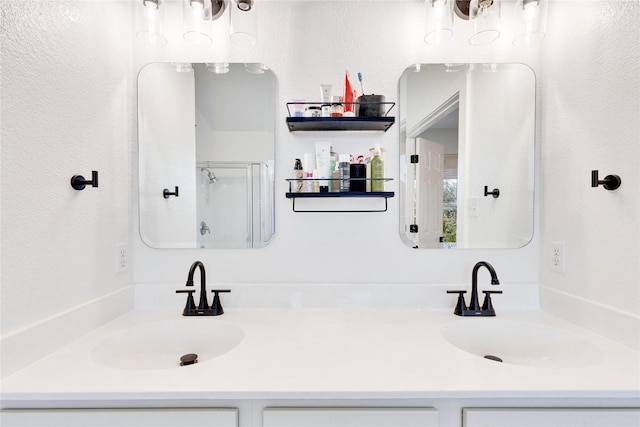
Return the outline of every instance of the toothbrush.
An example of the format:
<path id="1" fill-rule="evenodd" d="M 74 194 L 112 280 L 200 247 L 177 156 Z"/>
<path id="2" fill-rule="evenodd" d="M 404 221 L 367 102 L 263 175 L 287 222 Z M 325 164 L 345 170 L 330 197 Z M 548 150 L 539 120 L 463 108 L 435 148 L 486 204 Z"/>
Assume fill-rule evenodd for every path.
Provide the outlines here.
<path id="1" fill-rule="evenodd" d="M 364 91 L 362 83 L 362 73 L 360 72 L 358 72 L 358 79 L 360 83 L 362 92 L 363 96 L 365 92 Z"/>

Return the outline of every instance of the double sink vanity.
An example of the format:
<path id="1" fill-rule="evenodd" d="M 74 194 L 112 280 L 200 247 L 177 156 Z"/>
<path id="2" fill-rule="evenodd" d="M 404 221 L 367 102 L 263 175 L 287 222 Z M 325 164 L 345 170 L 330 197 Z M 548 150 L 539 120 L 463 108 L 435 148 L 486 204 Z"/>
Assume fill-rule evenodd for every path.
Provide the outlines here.
<path id="1" fill-rule="evenodd" d="M 233 287 L 216 301 L 225 314 L 212 316 L 209 310 L 183 314 L 183 296 L 175 295 L 170 300 L 174 308 L 145 306 L 136 308 L 5 379 L 2 383 L 2 426 L 222 426 L 227 427 L 346 426 L 420 427 L 431 426 L 635 426 L 640 418 L 638 352 L 536 309 L 508 310 L 512 293 L 518 294 L 518 286 L 506 287 L 494 316 L 457 316 L 450 310 L 378 305 L 378 298 L 388 292 L 417 292 L 412 286 L 398 285 L 387 288 L 370 288 L 368 298 L 363 298 L 363 288 L 340 289 L 362 304 L 349 307 L 257 307 L 242 287 Z M 299 288 L 271 288 L 289 301 L 300 300 Z M 139 290 L 137 297 L 149 299 L 163 287 L 153 286 L 153 291 Z M 198 355 L 187 364 L 184 355 Z M 438 298 L 430 289 L 424 296 Z M 168 288 L 163 291 L 169 295 L 177 290 Z M 450 299 L 443 288 L 436 291 Z"/>

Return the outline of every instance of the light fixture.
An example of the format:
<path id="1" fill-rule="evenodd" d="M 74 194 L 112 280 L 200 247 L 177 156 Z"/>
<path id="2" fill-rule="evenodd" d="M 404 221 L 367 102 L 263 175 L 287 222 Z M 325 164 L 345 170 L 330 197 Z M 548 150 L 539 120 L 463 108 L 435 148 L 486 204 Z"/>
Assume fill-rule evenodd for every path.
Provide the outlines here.
<path id="1" fill-rule="evenodd" d="M 215 74 L 224 74 L 228 72 L 229 72 L 229 63 L 206 63 L 206 69 L 211 72 Z"/>
<path id="2" fill-rule="evenodd" d="M 253 4 L 253 0 L 237 0 L 236 2 L 238 9 L 242 10 L 243 11 L 248 11 L 252 8 Z"/>
<path id="3" fill-rule="evenodd" d="M 163 34 L 163 29 L 165 17 L 165 12 L 166 6 L 163 0 L 140 0 L 135 3 L 136 12 L 137 28 L 136 36 L 139 40 L 150 45 L 163 46 L 167 44 L 167 40 Z"/>
<path id="4" fill-rule="evenodd" d="M 426 44 L 438 44 L 450 39 L 453 35 L 453 6 L 454 0 L 426 0 L 425 7 L 425 18 L 427 31 L 424 40 Z"/>
<path id="5" fill-rule="evenodd" d="M 445 72 L 448 73 L 452 73 L 461 71 L 465 69 L 466 68 L 466 64 L 462 63 L 445 63 Z"/>
<path id="6" fill-rule="evenodd" d="M 496 40 L 500 35 L 500 0 L 471 0 L 469 4 L 469 18 L 474 20 L 474 30 L 473 35 L 469 38 L 469 43 L 473 45 L 486 45 Z"/>
<path id="7" fill-rule="evenodd" d="M 245 47 L 253 47 L 257 42 L 256 30 L 257 26 L 257 19 L 254 0 L 230 0 L 236 7 L 230 7 L 230 39 L 232 43 Z"/>
<path id="8" fill-rule="evenodd" d="M 216 20 L 217 19 L 224 13 L 226 6 L 225 0 L 211 0 L 212 6 L 212 20 Z"/>
<path id="9" fill-rule="evenodd" d="M 498 64 L 494 63 L 483 63 L 482 66 L 482 72 L 489 73 L 494 73 L 498 71 Z"/>
<path id="10" fill-rule="evenodd" d="M 426 27 L 425 44 L 437 44 L 450 39 L 453 35 L 454 14 L 464 21 L 468 21 L 473 27 L 469 43 L 473 45 L 485 45 L 495 41 L 502 33 L 501 10 L 501 0 L 425 0 L 426 13 L 425 17 Z M 513 20 L 512 27 L 515 31 L 514 45 L 521 46 L 542 39 L 545 33 L 546 24 L 547 4 L 549 0 L 515 0 L 515 8 L 513 16 L 508 17 Z"/>
<path id="11" fill-rule="evenodd" d="M 183 37 L 188 43 L 199 46 L 206 46 L 212 43 L 211 27 L 212 11 L 212 4 L 210 0 L 183 0 L 183 26 L 184 30 Z"/>
<path id="12" fill-rule="evenodd" d="M 266 66 L 262 64 L 258 63 L 246 63 L 244 64 L 245 68 L 245 72 L 246 71 L 252 74 L 264 74 L 269 68 Z"/>
<path id="13" fill-rule="evenodd" d="M 177 62 L 175 63 L 171 63 L 171 65 L 175 67 L 175 71 L 179 73 L 188 73 L 194 70 L 191 63 L 187 63 Z"/>
<path id="14" fill-rule="evenodd" d="M 538 0 L 520 0 L 516 1 L 515 18 L 517 22 L 518 33 L 513 41 L 513 45 L 520 46 L 530 44 L 543 39 L 545 35 L 546 25 L 547 7 L 548 1 Z"/>

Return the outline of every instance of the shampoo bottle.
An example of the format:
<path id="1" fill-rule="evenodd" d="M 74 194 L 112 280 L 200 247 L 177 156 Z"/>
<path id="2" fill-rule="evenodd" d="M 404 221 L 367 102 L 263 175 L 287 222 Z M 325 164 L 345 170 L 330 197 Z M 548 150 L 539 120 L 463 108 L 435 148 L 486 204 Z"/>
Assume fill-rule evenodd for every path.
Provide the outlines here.
<path id="1" fill-rule="evenodd" d="M 339 192 L 350 192 L 350 159 L 349 154 L 340 154 L 339 159 L 338 168 L 340 181 L 339 182 Z"/>
<path id="2" fill-rule="evenodd" d="M 376 145 L 373 158 L 371 161 L 371 192 L 384 192 L 384 180 L 381 179 L 384 178 L 384 163 L 380 156 L 381 154 L 381 150 L 379 145 Z"/>

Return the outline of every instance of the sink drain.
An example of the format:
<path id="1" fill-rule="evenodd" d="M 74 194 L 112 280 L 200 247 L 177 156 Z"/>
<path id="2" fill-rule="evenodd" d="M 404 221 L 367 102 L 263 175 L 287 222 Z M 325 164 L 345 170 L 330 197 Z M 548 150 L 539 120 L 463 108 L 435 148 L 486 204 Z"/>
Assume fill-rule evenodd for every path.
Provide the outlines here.
<path id="1" fill-rule="evenodd" d="M 498 362 L 503 362 L 503 360 L 501 358 L 494 355 L 485 355 L 484 358 L 487 359 L 492 360 Z"/>
<path id="2" fill-rule="evenodd" d="M 180 357 L 180 366 L 186 366 L 194 364 L 198 362 L 198 355 L 194 353 L 189 353 L 191 354 L 186 354 Z"/>

